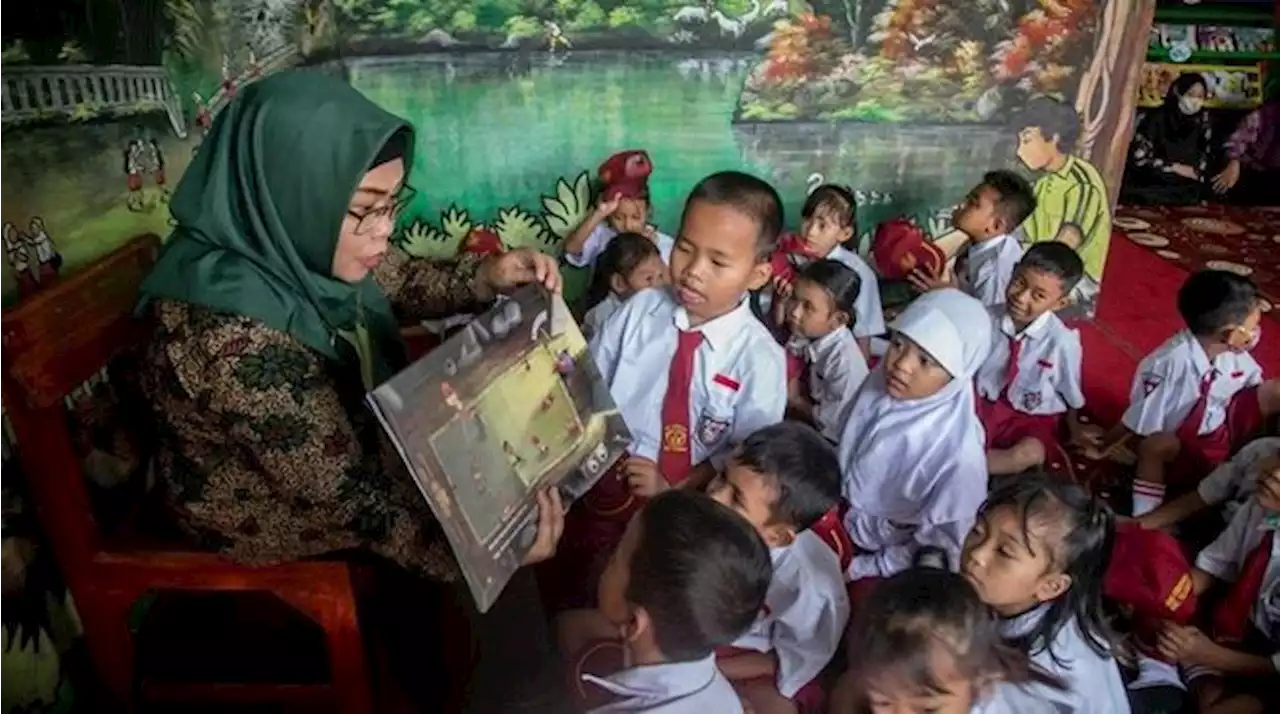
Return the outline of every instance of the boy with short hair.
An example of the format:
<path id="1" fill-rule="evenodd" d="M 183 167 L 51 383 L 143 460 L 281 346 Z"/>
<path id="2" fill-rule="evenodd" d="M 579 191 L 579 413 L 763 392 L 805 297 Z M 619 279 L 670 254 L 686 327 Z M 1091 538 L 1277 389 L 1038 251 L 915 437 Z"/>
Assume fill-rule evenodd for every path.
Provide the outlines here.
<path id="1" fill-rule="evenodd" d="M 617 699 L 593 712 L 726 712 L 744 711 L 732 686 L 716 666 L 714 648 L 734 641 L 746 631 L 764 604 L 773 572 L 768 549 L 748 522 L 701 493 L 679 489 L 655 496 L 628 525 L 599 582 L 599 611 L 621 638 L 626 669 L 607 678 L 579 672 L 579 678 L 605 690 Z"/>
<path id="2" fill-rule="evenodd" d="M 747 518 L 770 548 L 774 571 L 762 611 L 749 631 L 719 653 L 718 665 L 755 712 L 794 711 L 820 711 L 825 696 L 816 678 L 837 652 L 850 610 L 839 549 L 851 557 L 849 542 L 830 530 L 839 528 L 840 473 L 835 449 L 817 432 L 804 424 L 788 421 L 757 431 L 746 439 L 730 458 L 726 468 L 707 488 L 713 498 Z"/>
<path id="3" fill-rule="evenodd" d="M 1280 386 L 1274 379 L 1264 381 L 1261 368 L 1249 353 L 1260 336 L 1261 305 L 1255 285 L 1248 279 L 1227 271 L 1205 269 L 1190 276 L 1178 292 L 1177 306 L 1186 326 L 1139 363 L 1132 386 L 1130 407 L 1091 457 L 1107 453 L 1134 434 L 1141 437 L 1133 495 L 1133 516 L 1140 517 L 1157 508 L 1163 500 L 1168 469 L 1178 459 L 1181 471 L 1198 480 L 1210 469 L 1222 461 L 1260 427 L 1264 418 L 1280 410 Z"/>
<path id="4" fill-rule="evenodd" d="M 1064 413 L 1072 439 L 1079 439 L 1082 432 L 1077 413 L 1085 404 L 1081 383 L 1082 349 L 1078 330 L 1067 327 L 1054 312 L 1066 306 L 1072 289 L 1083 275 L 1083 264 L 1077 253 L 1063 243 L 1052 242 L 1033 245 L 1016 265 L 1001 305 L 990 308 L 993 323 L 991 351 L 974 379 L 979 394 L 978 413 L 986 431 L 988 468 L 991 474 L 1015 474 L 1044 463 L 1048 455 L 1059 450 L 1058 437 Z"/>
<path id="5" fill-rule="evenodd" d="M 971 190 L 951 219 L 954 227 L 966 235 L 970 244 L 965 255 L 964 266 L 956 275 L 956 286 L 992 308 L 1003 303 L 1014 268 L 1024 253 L 1014 232 L 1035 208 L 1036 201 L 1029 183 L 1017 174 L 1002 170 L 985 173 L 981 183 Z M 949 281 L 947 276 L 930 276 L 918 271 L 911 276 L 911 282 L 922 291 L 945 286 Z"/>

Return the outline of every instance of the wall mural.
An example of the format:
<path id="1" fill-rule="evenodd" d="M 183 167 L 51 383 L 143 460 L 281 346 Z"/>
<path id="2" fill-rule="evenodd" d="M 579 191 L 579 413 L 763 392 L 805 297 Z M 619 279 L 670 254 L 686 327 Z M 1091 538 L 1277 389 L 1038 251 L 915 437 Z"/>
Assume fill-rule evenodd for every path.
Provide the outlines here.
<path id="1" fill-rule="evenodd" d="M 1134 118 L 1138 80 L 1154 5 L 1151 0 L 45 0 L 5 25 L 3 37 L 3 182 L 0 210 L 6 256 L 2 269 L 5 306 L 142 232 L 167 233 L 169 196 L 216 113 L 245 85 L 285 66 L 306 65 L 340 73 L 378 103 L 412 121 L 420 131 L 411 183 L 419 190 L 395 241 L 421 257 L 528 245 L 553 252 L 593 206 L 594 167 L 616 150 L 648 150 L 656 168 L 650 180 L 655 224 L 674 231 L 690 185 L 712 171 L 738 167 L 769 178 L 784 196 L 793 226 L 806 193 L 825 180 L 849 185 L 857 194 L 864 251 L 875 222 L 904 213 L 918 221 L 951 253 L 964 243 L 949 226 L 950 208 L 991 168 L 1013 168 L 1034 181 L 1041 208 L 1022 228 L 1027 241 L 1062 240 L 1080 248 L 1091 279 L 1080 299 L 1087 309 L 1094 304 L 1110 237 L 1110 218 Z M 58 679 L 30 700 L 53 702 Z M 13 564 L 6 518 L 5 569 Z M 40 642 L 28 630 L 15 642 Z"/>

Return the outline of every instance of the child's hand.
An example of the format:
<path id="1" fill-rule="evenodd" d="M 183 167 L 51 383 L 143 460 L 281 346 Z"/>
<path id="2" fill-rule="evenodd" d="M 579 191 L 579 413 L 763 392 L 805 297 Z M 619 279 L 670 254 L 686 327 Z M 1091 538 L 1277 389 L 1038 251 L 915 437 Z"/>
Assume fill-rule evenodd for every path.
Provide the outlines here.
<path id="1" fill-rule="evenodd" d="M 1206 635 L 1194 626 L 1182 626 L 1168 621 L 1157 637 L 1157 650 L 1163 658 L 1185 665 L 1205 665 L 1215 645 Z"/>
<path id="2" fill-rule="evenodd" d="M 659 235 L 655 226 L 651 224 L 647 224 L 643 230 L 642 235 L 654 243 L 657 244 L 659 240 Z"/>
<path id="3" fill-rule="evenodd" d="M 1265 509 L 1274 513 L 1280 511 L 1280 461 L 1273 458 L 1263 462 L 1257 480 L 1257 488 L 1255 497 L 1260 505 Z"/>
<path id="4" fill-rule="evenodd" d="M 635 495 L 650 498 L 670 488 L 667 482 L 654 461 L 633 455 L 624 464 L 623 471 L 626 476 L 629 488 Z"/>
<path id="5" fill-rule="evenodd" d="M 621 196 L 616 195 L 611 199 L 604 199 L 603 197 L 597 206 L 595 212 L 597 217 L 602 219 L 611 215 L 618 209 L 621 201 Z"/>
<path id="6" fill-rule="evenodd" d="M 1069 426 L 1070 435 L 1073 443 L 1081 448 L 1099 450 L 1103 444 L 1103 440 L 1104 432 L 1100 427 L 1084 424 L 1077 421 L 1072 421 Z"/>
<path id="7" fill-rule="evenodd" d="M 928 273 L 921 269 L 915 269 L 908 276 L 908 280 L 918 291 L 927 292 L 934 290 L 953 286 L 955 282 L 954 275 L 944 268 L 939 272 L 935 274 Z"/>

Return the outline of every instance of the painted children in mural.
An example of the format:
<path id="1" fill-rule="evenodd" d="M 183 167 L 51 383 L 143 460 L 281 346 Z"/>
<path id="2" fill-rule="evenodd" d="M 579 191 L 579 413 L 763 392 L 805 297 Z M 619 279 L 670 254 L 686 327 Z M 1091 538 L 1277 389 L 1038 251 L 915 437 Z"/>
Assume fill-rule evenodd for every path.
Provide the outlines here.
<path id="1" fill-rule="evenodd" d="M 38 279 L 42 283 L 52 280 L 56 278 L 62 264 L 62 257 L 55 247 L 49 235 L 42 218 L 35 217 L 30 221 L 29 232 L 25 238 L 37 262 Z"/>
<path id="2" fill-rule="evenodd" d="M 6 258 L 15 275 L 19 295 L 27 295 L 37 289 L 38 285 L 31 266 L 31 256 L 26 239 L 13 223 L 6 222 L 3 227 L 3 236 Z"/>
<path id="3" fill-rule="evenodd" d="M 1204 77 L 1198 73 L 1184 73 L 1169 86 L 1162 105 L 1147 112 L 1138 123 L 1130 147 L 1130 151 L 1121 191 L 1121 203 L 1135 205 L 1188 205 L 1197 203 L 1207 196 L 1206 186 L 1212 143 L 1211 123 L 1204 105 L 1208 90 Z"/>
<path id="4" fill-rule="evenodd" d="M 649 200 L 648 178 L 654 168 L 648 155 L 645 151 L 632 150 L 616 153 L 598 167 L 598 178 L 602 188 L 598 207 L 568 236 L 563 247 L 566 262 L 576 267 L 592 266 L 610 240 L 619 233 L 630 232 L 647 236 L 658 246 L 664 263 L 669 263 L 675 239 L 660 232 L 650 224 L 651 208 Z"/>
<path id="5" fill-rule="evenodd" d="M 167 198 L 169 192 L 165 186 L 166 182 L 164 159 L 162 151 L 154 134 L 147 132 L 144 137 L 143 164 L 147 173 L 151 175 L 161 196 Z"/>
<path id="6" fill-rule="evenodd" d="M 1073 302 L 1089 304 L 1096 299 L 1108 251 L 1111 233 L 1111 210 L 1106 186 L 1096 168 L 1087 161 L 1072 154 L 1081 130 L 1079 117 L 1072 106 L 1048 97 L 1037 97 L 1030 100 L 1014 121 L 1017 138 L 1017 157 L 1022 164 L 1038 174 L 1033 185 L 1037 207 L 1021 226 L 1025 244 L 1054 240 L 1062 242 L 1077 250 L 1085 264 L 1085 276 L 1073 292 Z"/>
<path id="7" fill-rule="evenodd" d="M 193 92 L 192 97 L 196 110 L 195 121 L 201 132 L 202 137 L 207 136 L 212 123 L 212 111 L 199 92 Z"/>
<path id="8" fill-rule="evenodd" d="M 123 154 L 123 165 L 129 196 L 126 202 L 130 211 L 141 211 L 144 204 L 142 192 L 147 148 L 141 129 L 137 128 L 126 144 Z"/>

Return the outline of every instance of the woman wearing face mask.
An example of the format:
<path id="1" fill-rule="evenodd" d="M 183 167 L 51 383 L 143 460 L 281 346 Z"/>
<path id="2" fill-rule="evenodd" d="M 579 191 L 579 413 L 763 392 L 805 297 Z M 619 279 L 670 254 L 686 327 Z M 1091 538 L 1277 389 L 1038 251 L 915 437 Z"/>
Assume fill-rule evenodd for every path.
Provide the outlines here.
<path id="1" fill-rule="evenodd" d="M 343 81 L 309 71 L 279 73 L 248 86 L 218 117 L 181 181 L 171 205 L 176 228 L 141 291 L 139 312 L 155 324 L 140 375 L 158 427 L 156 471 L 179 522 L 202 544 L 240 562 L 274 563 L 350 551 L 372 552 L 431 582 L 458 581 L 459 571 L 438 523 L 394 452 L 384 448 L 377 422 L 363 402 L 364 394 L 406 364 L 398 323 L 480 309 L 497 294 L 534 281 L 558 290 L 559 274 L 551 258 L 529 250 L 446 262 L 412 261 L 388 246 L 397 213 L 412 194 L 405 181 L 415 154 L 412 126 L 371 103 Z M 551 556 L 564 521 L 555 489 L 539 494 L 540 524 L 530 561 Z"/>
<path id="2" fill-rule="evenodd" d="M 1138 124 L 1130 148 L 1130 155 L 1121 190 L 1121 202 L 1128 204 L 1185 205 L 1197 203 L 1206 197 L 1205 184 L 1210 156 L 1211 130 L 1208 114 L 1204 109 L 1207 92 L 1206 80 L 1199 73 L 1186 73 L 1177 77 L 1168 90 L 1163 104 L 1147 113 Z"/>

